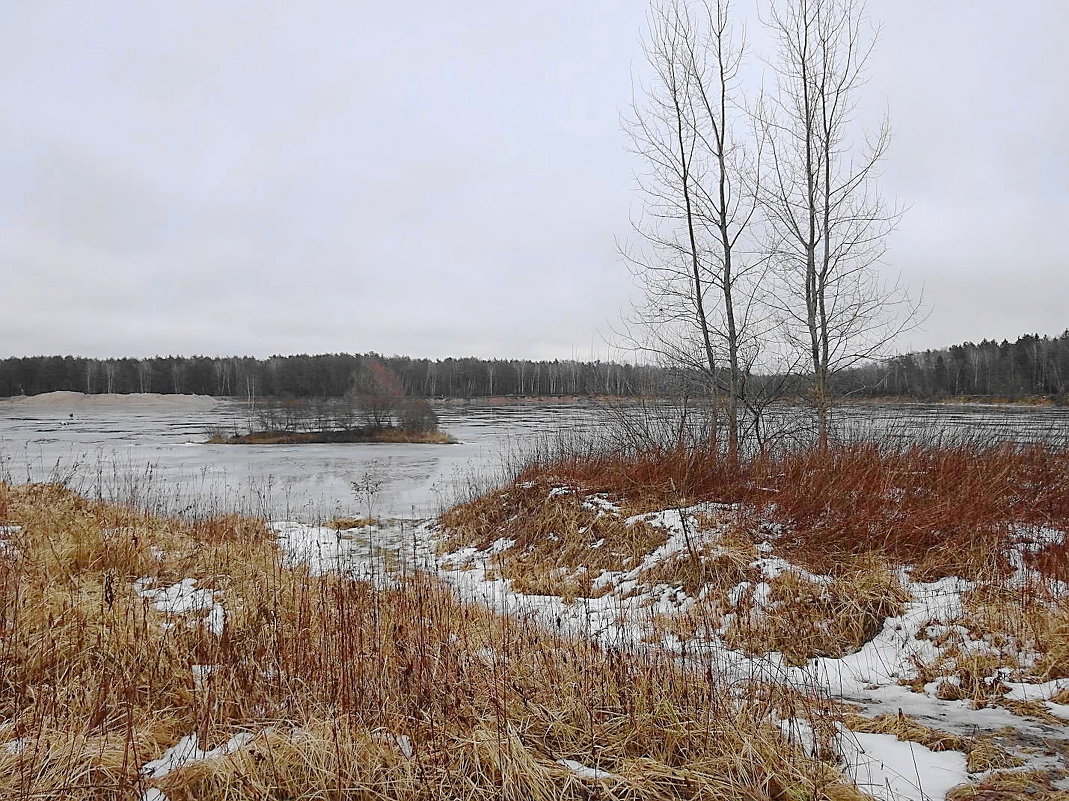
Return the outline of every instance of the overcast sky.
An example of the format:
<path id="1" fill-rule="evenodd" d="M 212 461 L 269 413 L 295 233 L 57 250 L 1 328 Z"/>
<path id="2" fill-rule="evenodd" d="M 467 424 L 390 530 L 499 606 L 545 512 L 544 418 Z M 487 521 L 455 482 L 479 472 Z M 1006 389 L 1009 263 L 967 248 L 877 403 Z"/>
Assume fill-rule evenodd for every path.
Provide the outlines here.
<path id="1" fill-rule="evenodd" d="M 604 339 L 635 292 L 616 245 L 641 203 L 633 176 L 639 169 L 619 120 L 644 69 L 641 46 L 647 4 L 638 0 L 330 2 L 139 2 L 0 0 L 0 262 L 2 273 L 1 355 L 253 354 L 371 350 L 420 356 L 605 357 Z M 1026 0 L 1013 6 L 987 0 L 869 0 L 870 15 L 885 26 L 861 113 L 873 121 L 887 107 L 895 134 L 881 186 L 910 209 L 889 242 L 888 269 L 925 295 L 931 317 L 900 346 L 920 348 L 1033 332 L 1057 334 L 1069 326 L 1069 45 L 1069 1 Z M 756 47 L 762 39 L 754 0 L 736 0 Z"/>

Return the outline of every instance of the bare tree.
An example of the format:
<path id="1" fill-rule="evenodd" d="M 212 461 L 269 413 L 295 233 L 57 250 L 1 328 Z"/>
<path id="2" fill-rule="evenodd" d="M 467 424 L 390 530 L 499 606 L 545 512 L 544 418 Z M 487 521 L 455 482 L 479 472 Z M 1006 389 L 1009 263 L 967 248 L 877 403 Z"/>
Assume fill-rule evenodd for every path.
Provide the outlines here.
<path id="1" fill-rule="evenodd" d="M 354 377 L 354 383 L 347 396 L 355 403 L 368 427 L 376 430 L 388 427 L 393 425 L 404 401 L 405 393 L 401 381 L 391 369 L 377 358 L 367 359 L 360 372 Z"/>
<path id="2" fill-rule="evenodd" d="M 729 0 L 707 0 L 701 3 L 668 0 L 651 8 L 646 53 L 654 74 L 641 103 L 634 102 L 628 126 L 636 152 L 648 167 L 638 180 L 645 197 L 644 215 L 635 227 L 649 247 L 624 252 L 645 292 L 633 318 L 641 333 L 631 341 L 688 374 L 701 375 L 715 406 L 719 397 L 726 397 L 729 452 L 737 453 L 740 439 L 740 418 L 747 403 L 747 379 L 759 354 L 763 263 L 748 246 L 756 209 L 759 159 L 745 147 L 740 128 L 751 119 L 740 104 L 739 69 L 745 50 L 743 38 L 731 28 Z"/>
<path id="3" fill-rule="evenodd" d="M 886 203 L 876 188 L 878 166 L 890 143 L 890 128 L 886 116 L 874 136 L 854 132 L 854 112 L 866 79 L 866 65 L 878 38 L 878 30 L 868 31 L 864 0 L 785 0 L 772 4 L 768 24 L 778 40 L 778 58 L 773 62 L 777 88 L 768 102 L 761 104 L 757 112 L 767 137 L 765 178 L 760 191 L 771 237 L 769 248 L 783 280 L 779 303 L 790 339 L 812 368 L 811 396 L 816 407 L 820 442 L 827 445 L 832 392 L 831 380 L 836 373 L 878 353 L 895 335 L 916 322 L 918 307 L 898 283 L 883 280 L 876 266 L 885 251 L 886 237 L 900 218 L 900 210 Z"/>

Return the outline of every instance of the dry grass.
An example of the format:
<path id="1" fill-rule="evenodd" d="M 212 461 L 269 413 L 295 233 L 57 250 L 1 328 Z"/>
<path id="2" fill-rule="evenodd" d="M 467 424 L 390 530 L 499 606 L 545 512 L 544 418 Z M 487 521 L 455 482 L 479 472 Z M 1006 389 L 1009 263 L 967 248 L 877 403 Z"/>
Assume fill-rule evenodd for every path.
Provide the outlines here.
<path id="1" fill-rule="evenodd" d="M 964 593 L 962 615 L 942 625 L 922 629 L 920 636 L 928 638 L 941 649 L 939 659 L 918 664 L 917 684 L 937 681 L 939 697 L 949 700 L 968 700 L 977 707 L 996 702 L 1016 712 L 1059 723 L 1041 704 L 1008 701 L 1003 698 L 1007 688 L 1003 681 L 1041 681 L 1069 677 L 1069 606 L 1066 599 L 1046 601 L 1036 588 L 1012 587 L 989 580 Z"/>
<path id="2" fill-rule="evenodd" d="M 588 497 L 556 482 L 551 475 L 536 482 L 516 481 L 504 490 L 489 493 L 450 509 L 440 518 L 447 535 L 441 546 L 442 550 L 455 550 L 468 545 L 485 550 L 500 539 L 512 542 L 496 554 L 492 567 L 501 575 L 512 580 L 516 592 L 559 595 L 566 598 L 595 597 L 599 594 L 594 583 L 604 570 L 625 570 L 636 567 L 644 556 L 665 542 L 667 530 L 639 521 L 627 522 L 628 516 L 650 510 L 630 505 L 617 511 L 606 497 L 602 503 L 591 502 Z"/>
<path id="3" fill-rule="evenodd" d="M 915 565 L 917 580 L 931 580 L 948 575 L 971 577 L 993 569 L 1004 572 L 1008 568 L 1001 555 L 1012 538 L 1012 525 L 1042 525 L 1069 530 L 1069 453 L 1038 445 L 908 447 L 867 443 L 812 450 L 769 453 L 750 460 L 731 460 L 713 451 L 655 449 L 635 454 L 590 455 L 530 466 L 517 481 L 537 481 L 550 474 L 556 482 L 576 486 L 584 491 L 616 494 L 646 508 L 666 508 L 706 500 L 739 504 L 783 525 L 780 545 L 801 564 L 816 572 L 828 572 L 841 558 L 879 551 L 895 564 Z"/>
<path id="4" fill-rule="evenodd" d="M 456 440 L 451 436 L 441 431 L 421 432 L 407 431 L 395 428 L 388 428 L 374 432 L 370 441 L 382 443 L 436 444 L 456 444 Z"/>
<path id="5" fill-rule="evenodd" d="M 379 521 L 375 518 L 365 517 L 358 518 L 348 517 L 333 517 L 325 525 L 328 527 L 339 531 L 378 525 Z"/>
<path id="6" fill-rule="evenodd" d="M 769 723 L 767 702 L 730 693 L 711 680 L 649 650 L 604 651 L 594 644 L 555 635 L 526 620 L 503 618 L 482 607 L 463 604 L 430 576 L 410 576 L 387 588 L 285 567 L 271 535 L 257 522 L 229 516 L 190 524 L 87 501 L 54 486 L 0 487 L 0 522 L 19 525 L 0 554 L 0 798 L 127 798 L 156 785 L 171 799 L 540 799 L 861 799 L 829 765 L 808 757 Z M 134 580 L 151 576 L 160 587 L 193 577 L 226 608 L 226 629 L 217 637 L 201 613 L 165 613 L 135 591 Z M 152 782 L 139 773 L 142 765 L 193 732 L 204 750 L 222 744 L 243 731 L 253 740 L 228 756 L 190 764 Z M 559 763 L 559 759 L 572 759 L 613 773 L 613 778 L 581 779 Z M 197 678 L 195 665 L 211 665 L 211 673 Z"/>
<path id="7" fill-rule="evenodd" d="M 1056 789 L 1048 776 L 1036 771 L 1021 771 L 1003 772 L 999 771 L 989 776 L 978 783 L 956 788 L 948 794 L 947 801 L 1069 801 L 1069 791 Z"/>
<path id="8" fill-rule="evenodd" d="M 727 645 L 751 656 L 761 656 L 773 651 L 781 652 L 788 664 L 801 665 L 816 656 L 840 657 L 855 651 L 879 632 L 886 618 L 900 614 L 908 596 L 897 574 L 878 556 L 858 557 L 842 565 L 835 575 L 819 581 L 791 570 L 771 579 L 764 579 L 745 551 L 706 548 L 697 562 L 685 556 L 662 562 L 649 572 L 651 581 L 674 584 L 673 578 L 683 577 L 679 583 L 699 599 L 683 613 L 659 616 L 653 620 L 656 634 L 670 633 L 681 640 L 708 639 L 720 631 Z M 745 583 L 747 587 L 734 604 L 728 594 Z M 765 594 L 760 600 L 755 597 L 759 590 Z"/>
<path id="9" fill-rule="evenodd" d="M 767 601 L 757 609 L 751 607 L 736 615 L 725 633 L 725 641 L 732 647 L 755 656 L 778 650 L 789 663 L 799 665 L 816 656 L 837 658 L 856 651 L 880 631 L 886 618 L 899 615 L 909 597 L 898 576 L 879 555 L 856 557 L 843 564 L 829 582 L 820 582 L 790 571 L 768 581 L 770 589 Z"/>

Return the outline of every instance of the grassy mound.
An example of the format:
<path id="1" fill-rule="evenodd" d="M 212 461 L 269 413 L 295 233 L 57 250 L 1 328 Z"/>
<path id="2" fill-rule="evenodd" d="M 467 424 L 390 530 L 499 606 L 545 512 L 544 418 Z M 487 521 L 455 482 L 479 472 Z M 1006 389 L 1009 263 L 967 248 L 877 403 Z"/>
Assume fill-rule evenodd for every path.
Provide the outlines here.
<path id="1" fill-rule="evenodd" d="M 946 645 L 947 631 L 964 639 L 958 651 L 942 648 L 938 660 L 922 666 L 917 683 L 954 678 L 955 693 L 980 703 L 1005 696 L 1004 680 L 1045 680 L 1069 676 L 1069 602 L 1065 592 L 1069 566 L 1069 453 L 1036 446 L 885 447 L 865 444 L 802 452 L 787 452 L 741 461 L 698 450 L 652 450 L 640 453 L 592 455 L 531 464 L 508 485 L 457 506 L 442 516 L 444 552 L 478 549 L 488 556 L 493 575 L 509 579 L 513 591 L 572 599 L 647 594 L 651 609 L 651 640 L 667 634 L 679 640 L 722 638 L 728 646 L 753 656 L 779 651 L 789 664 L 799 665 L 815 657 L 841 657 L 856 651 L 906 608 L 909 583 L 956 577 L 972 583 L 956 619 L 923 629 L 921 637 Z M 655 598 L 679 598 L 669 615 Z M 675 541 L 665 549 L 673 525 Z"/>

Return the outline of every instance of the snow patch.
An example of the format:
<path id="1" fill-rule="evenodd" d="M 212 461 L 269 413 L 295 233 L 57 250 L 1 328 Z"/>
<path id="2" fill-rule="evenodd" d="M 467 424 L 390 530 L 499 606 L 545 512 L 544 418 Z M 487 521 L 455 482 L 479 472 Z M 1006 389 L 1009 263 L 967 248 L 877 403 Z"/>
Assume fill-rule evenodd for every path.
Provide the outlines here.
<path id="1" fill-rule="evenodd" d="M 174 585 L 152 588 L 156 580 L 150 577 L 142 577 L 134 581 L 134 588 L 142 597 L 152 600 L 157 610 L 170 615 L 207 611 L 207 615 L 202 620 L 207 629 L 217 636 L 221 636 L 225 627 L 226 613 L 222 605 L 215 600 L 215 590 L 197 588 L 197 578 L 186 578 Z M 173 628 L 166 623 L 163 628 Z"/>
<path id="2" fill-rule="evenodd" d="M 619 780 L 622 778 L 616 774 L 594 767 L 590 767 L 574 760 L 568 759 L 558 759 L 557 763 L 569 769 L 573 774 L 582 779 L 609 780 Z"/>
<path id="3" fill-rule="evenodd" d="M 2 525 L 0 528 L 0 557 L 5 556 L 12 559 L 16 559 L 20 557 L 21 553 L 17 547 L 9 540 L 11 536 L 22 532 L 22 526 L 18 525 Z"/>
<path id="4" fill-rule="evenodd" d="M 241 732 L 230 739 L 227 743 L 209 750 L 199 749 L 197 734 L 192 734 L 182 738 L 179 743 L 166 750 L 162 756 L 143 765 L 141 775 L 148 779 L 160 779 L 172 772 L 195 762 L 219 758 L 233 753 L 254 739 L 254 734 L 247 732 Z"/>
<path id="5" fill-rule="evenodd" d="M 862 790 L 884 801 L 942 801 L 952 788 L 969 781 L 966 765 L 966 755 L 957 751 L 934 752 L 919 743 L 898 740 L 894 735 L 843 731 L 839 744 L 844 764 L 843 772 Z"/>

